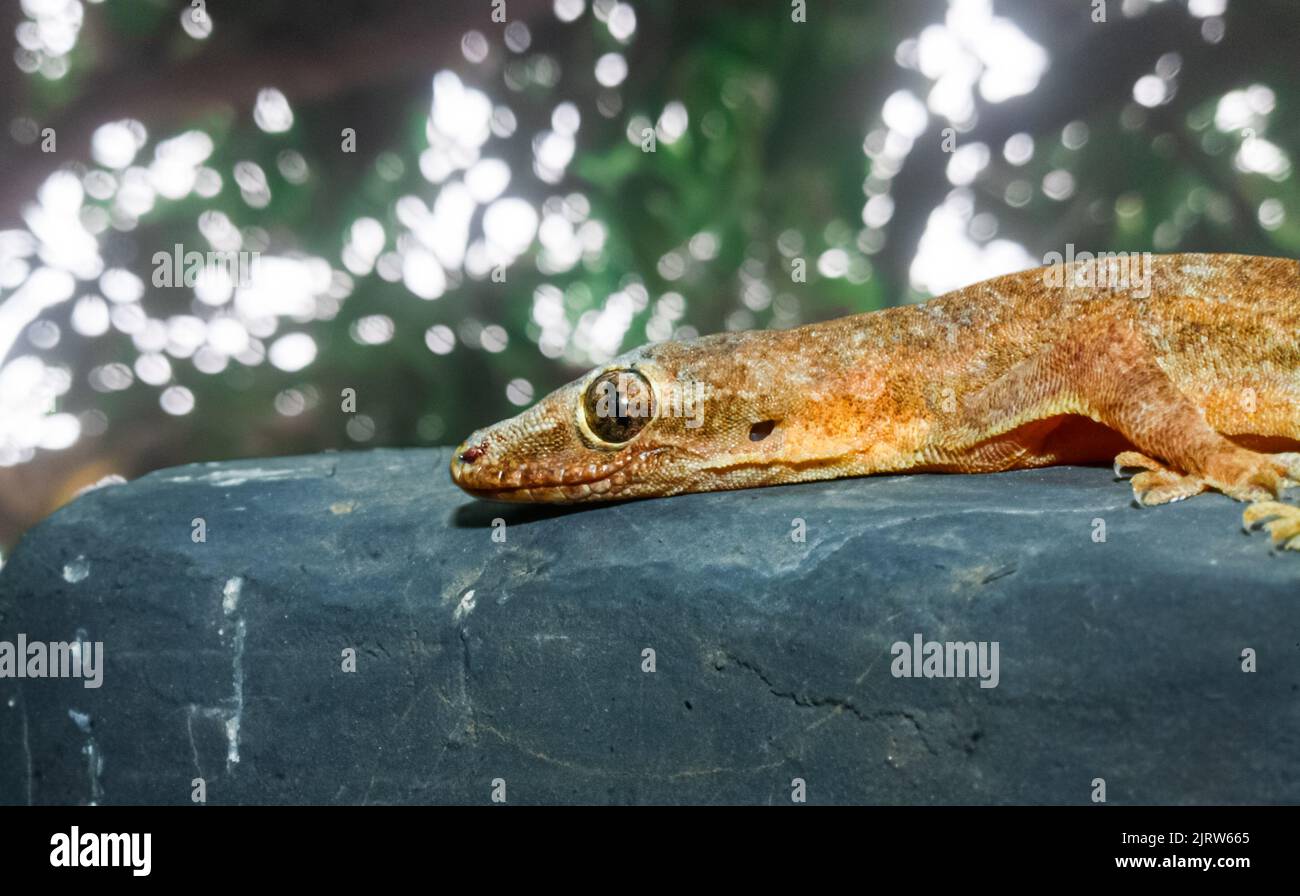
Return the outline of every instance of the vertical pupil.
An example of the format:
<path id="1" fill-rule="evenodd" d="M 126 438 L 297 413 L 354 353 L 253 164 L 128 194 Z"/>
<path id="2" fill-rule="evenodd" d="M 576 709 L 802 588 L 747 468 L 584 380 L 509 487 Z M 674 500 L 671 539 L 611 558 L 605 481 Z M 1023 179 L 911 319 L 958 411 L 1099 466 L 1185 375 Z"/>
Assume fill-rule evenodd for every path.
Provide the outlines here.
<path id="1" fill-rule="evenodd" d="M 617 443 L 628 441 L 646 425 L 653 413 L 650 403 L 652 399 L 650 387 L 642 375 L 633 370 L 609 371 L 597 379 L 588 392 L 585 401 L 585 414 L 592 431 L 606 442 Z"/>

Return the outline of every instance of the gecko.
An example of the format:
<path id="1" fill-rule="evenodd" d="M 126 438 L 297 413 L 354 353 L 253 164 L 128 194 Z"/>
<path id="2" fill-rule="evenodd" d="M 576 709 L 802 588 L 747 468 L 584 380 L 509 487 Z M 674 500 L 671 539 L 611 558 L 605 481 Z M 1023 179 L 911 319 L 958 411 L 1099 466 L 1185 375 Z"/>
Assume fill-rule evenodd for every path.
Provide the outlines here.
<path id="1" fill-rule="evenodd" d="M 1300 551 L 1300 506 L 1281 501 L 1284 489 L 1300 482 L 1300 261 L 1233 254 L 1143 254 L 1147 268 L 1140 283 L 1107 255 L 995 277 L 931 299 L 789 329 L 736 332 L 645 345 L 597 367 L 510 419 L 474 432 L 451 455 L 452 481 L 475 497 L 506 501 L 570 503 L 652 497 L 888 473 L 981 473 L 1067 464 L 1113 464 L 1117 478 L 1129 478 L 1136 505 L 1162 505 L 1212 490 L 1246 503 L 1243 526 L 1266 528 L 1277 546 Z"/>

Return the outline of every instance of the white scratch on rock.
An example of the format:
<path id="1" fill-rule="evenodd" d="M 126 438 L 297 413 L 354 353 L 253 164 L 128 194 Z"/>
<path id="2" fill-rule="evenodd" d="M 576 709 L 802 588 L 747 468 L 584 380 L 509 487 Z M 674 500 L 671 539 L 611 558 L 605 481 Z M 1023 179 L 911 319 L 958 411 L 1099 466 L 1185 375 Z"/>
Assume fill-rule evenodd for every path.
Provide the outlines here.
<path id="1" fill-rule="evenodd" d="M 461 599 L 453 612 L 453 620 L 458 622 L 467 617 L 472 613 L 476 606 L 475 591 L 470 589 Z"/>
<path id="2" fill-rule="evenodd" d="M 219 722 L 226 744 L 226 769 L 228 773 L 240 760 L 240 736 L 244 706 L 244 673 L 243 662 L 248 628 L 243 617 L 234 615 L 238 609 L 243 583 L 242 577 L 233 577 L 225 583 L 222 593 L 222 610 L 226 617 L 233 617 L 233 632 L 231 636 L 232 664 L 232 692 L 230 697 L 220 701 L 224 706 L 202 706 L 190 703 L 186 722 L 195 770 L 203 777 L 198 750 L 193 731 L 193 721 L 196 715 Z M 221 626 L 216 633 L 224 639 L 227 629 Z"/>
<path id="3" fill-rule="evenodd" d="M 196 476 L 179 474 L 166 477 L 164 481 L 178 483 L 198 481 L 207 483 L 215 487 L 231 487 L 241 485 L 251 481 L 271 481 L 319 477 L 321 474 L 319 470 L 300 468 L 267 468 L 253 467 L 247 468 L 219 469 Z"/>
<path id="4" fill-rule="evenodd" d="M 225 735 L 227 743 L 227 772 L 235 764 L 239 763 L 240 730 L 244 705 L 244 678 L 243 659 L 246 641 L 247 627 L 243 617 L 236 617 L 232 650 L 232 687 L 231 708 L 225 719 Z M 223 589 L 222 607 L 226 616 L 232 616 L 237 610 L 243 584 L 242 576 L 228 579 Z"/>
<path id="5" fill-rule="evenodd" d="M 26 780 L 27 806 L 33 805 L 33 764 L 28 721 L 25 700 L 20 707 L 20 712 L 22 727 L 22 735 L 26 769 Z M 10 697 L 8 704 L 12 709 L 15 705 L 15 699 Z"/>
<path id="6" fill-rule="evenodd" d="M 70 708 L 67 715 L 82 733 L 86 735 L 86 740 L 82 748 L 82 753 L 86 757 L 88 782 L 90 792 L 89 805 L 99 805 L 103 797 L 102 774 L 104 767 L 104 758 L 92 733 L 92 720 L 89 714 Z"/>
<path id="7" fill-rule="evenodd" d="M 193 721 L 195 714 L 199 711 L 199 707 L 195 704 L 191 703 L 188 708 L 187 720 L 186 724 L 189 742 L 191 747 L 192 755 L 194 766 L 199 778 L 205 778 L 200 764 L 196 742 L 194 738 L 193 725 Z"/>
<path id="8" fill-rule="evenodd" d="M 226 616 L 230 616 L 237 610 L 243 584 L 243 577 L 233 577 L 228 579 L 223 588 L 222 608 Z"/>
<path id="9" fill-rule="evenodd" d="M 101 777 L 104 767 L 104 758 L 97 745 L 94 738 L 90 737 L 83 748 L 83 753 L 87 756 L 88 776 L 91 796 L 90 805 L 99 805 L 103 795 L 103 790 Z"/>
<path id="10" fill-rule="evenodd" d="M 242 617 L 236 624 L 232 665 L 233 708 L 225 723 L 225 731 L 227 742 L 227 769 L 239 762 L 240 730 L 244 705 L 244 679 L 243 660 L 246 638 L 246 626 Z"/>
<path id="11" fill-rule="evenodd" d="M 65 581 L 71 583 L 79 583 L 88 577 L 90 569 L 89 564 L 84 555 L 78 555 L 74 560 L 69 563 L 64 565 L 62 575 Z"/>
<path id="12" fill-rule="evenodd" d="M 84 628 L 78 627 L 75 632 L 73 641 L 69 645 L 69 651 L 71 662 L 75 664 L 73 668 L 80 668 L 83 661 L 83 647 L 88 643 L 88 634 Z M 93 659 L 93 647 L 87 647 L 87 652 L 91 653 Z"/>

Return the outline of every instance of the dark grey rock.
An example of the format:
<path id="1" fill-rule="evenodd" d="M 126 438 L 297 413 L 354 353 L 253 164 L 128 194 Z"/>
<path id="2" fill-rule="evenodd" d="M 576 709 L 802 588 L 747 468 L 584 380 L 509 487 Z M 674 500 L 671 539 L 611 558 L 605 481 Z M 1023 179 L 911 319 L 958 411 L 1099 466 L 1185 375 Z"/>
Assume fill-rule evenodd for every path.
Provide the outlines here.
<path id="1" fill-rule="evenodd" d="M 793 778 L 805 779 L 809 803 L 1087 803 L 1099 777 L 1110 803 L 1300 802 L 1300 555 L 1272 554 L 1266 535 L 1241 533 L 1240 506 L 1215 495 L 1153 510 L 1132 507 L 1128 487 L 1103 469 L 1067 468 L 981 476 L 907 476 L 853 480 L 572 509 L 487 504 L 467 498 L 448 482 L 446 450 L 359 453 L 189 466 L 88 493 L 29 533 L 0 575 L 0 639 L 71 640 L 77 632 L 106 646 L 104 686 L 93 691 L 77 681 L 0 679 L 0 803 L 188 803 L 198 776 L 211 803 L 487 803 L 499 777 L 510 803 L 790 803 Z M 891 676 L 891 643 L 925 638 L 1000 642 L 1000 685 L 981 689 L 975 679 L 904 679 Z M 1258 672 L 1241 671 L 1242 649 L 1257 651 Z M 191 541 L 193 518 L 206 519 L 207 543 Z M 357 672 L 341 671 L 341 651 L 356 648 Z M 507 521 L 505 544 L 491 540 L 493 517 Z M 806 543 L 791 540 L 793 518 L 807 521 Z M 644 649 L 654 649 L 656 671 L 642 672 Z M 1092 540 L 1097 518 L 1107 526 L 1104 544 Z"/>

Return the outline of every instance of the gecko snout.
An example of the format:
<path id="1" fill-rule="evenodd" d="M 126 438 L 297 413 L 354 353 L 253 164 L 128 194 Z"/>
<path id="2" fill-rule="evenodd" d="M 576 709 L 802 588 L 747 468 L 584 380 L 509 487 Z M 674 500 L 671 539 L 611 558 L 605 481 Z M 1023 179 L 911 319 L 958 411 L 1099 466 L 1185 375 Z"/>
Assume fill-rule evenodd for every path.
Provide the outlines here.
<path id="1" fill-rule="evenodd" d="M 467 440 L 457 447 L 453 454 L 451 464 L 451 473 L 453 481 L 462 488 L 472 488 L 476 484 L 475 480 L 483 478 L 486 472 L 480 464 L 476 469 L 475 463 L 483 459 L 488 452 L 488 443 L 485 438 L 477 442 Z"/>

